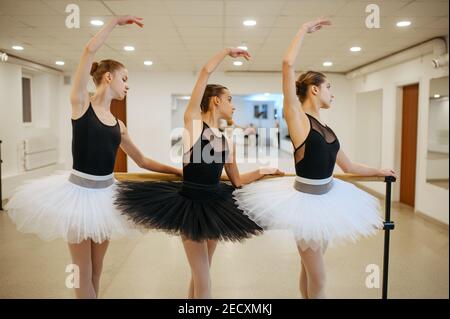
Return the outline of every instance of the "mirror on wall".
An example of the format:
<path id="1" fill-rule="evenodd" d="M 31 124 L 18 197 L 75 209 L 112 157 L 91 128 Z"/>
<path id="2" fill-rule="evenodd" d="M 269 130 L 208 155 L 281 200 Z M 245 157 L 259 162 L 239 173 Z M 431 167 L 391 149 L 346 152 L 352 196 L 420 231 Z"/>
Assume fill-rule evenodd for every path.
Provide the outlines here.
<path id="1" fill-rule="evenodd" d="M 447 76 L 430 80 L 429 103 L 428 140 L 427 143 L 427 166 L 426 181 L 433 185 L 447 189 L 449 188 L 449 79 Z"/>
<path id="2" fill-rule="evenodd" d="M 228 124 L 226 120 L 221 121 L 221 129 L 230 128 L 238 128 L 242 129 L 242 140 L 238 140 L 239 145 L 243 146 L 244 152 L 258 151 L 270 153 L 272 149 L 286 150 L 292 153 L 290 140 L 286 138 L 287 132 L 287 127 L 285 121 L 281 119 L 283 101 L 281 93 L 277 92 L 271 93 L 255 92 L 246 94 L 233 95 L 233 105 L 235 109 L 233 116 L 233 122 Z M 181 157 L 182 136 L 184 124 L 184 113 L 190 100 L 190 96 L 181 94 L 173 94 L 172 99 L 171 122 L 171 143 L 174 156 Z M 274 128 L 279 128 L 276 133 Z"/>

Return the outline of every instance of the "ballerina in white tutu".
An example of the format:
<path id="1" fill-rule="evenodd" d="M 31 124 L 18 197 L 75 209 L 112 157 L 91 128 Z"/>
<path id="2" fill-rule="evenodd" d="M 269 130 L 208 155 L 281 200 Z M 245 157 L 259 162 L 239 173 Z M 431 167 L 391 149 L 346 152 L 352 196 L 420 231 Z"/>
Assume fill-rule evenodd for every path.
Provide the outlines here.
<path id="1" fill-rule="evenodd" d="M 36 234 L 44 240 L 63 238 L 68 242 L 73 264 L 78 265 L 80 272 L 79 288 L 75 289 L 76 298 L 94 298 L 98 297 L 103 260 L 110 240 L 137 233 L 137 229 L 113 206 L 116 184 L 113 175 L 116 154 L 119 146 L 142 168 L 154 171 L 182 175 L 181 169 L 163 165 L 144 156 L 131 140 L 124 123 L 114 117 L 110 110 L 112 99 L 123 100 L 128 93 L 128 73 L 123 64 L 113 60 L 105 60 L 93 63 L 94 56 L 116 25 L 136 24 L 142 27 L 142 19 L 132 16 L 122 16 L 114 18 L 88 42 L 84 49 L 75 76 L 71 93 L 73 137 L 72 142 L 73 170 L 29 182 L 20 187 L 8 202 L 6 209 L 19 231 Z M 89 97 L 87 86 L 90 74 L 93 78 L 96 88 L 94 95 Z"/>
<path id="2" fill-rule="evenodd" d="M 345 173 L 371 176 L 396 176 L 392 170 L 371 168 L 357 163 L 351 162 L 340 147 L 339 140 L 330 127 L 321 122 L 319 112 L 320 108 L 329 109 L 334 97 L 330 90 L 330 83 L 322 73 L 311 71 L 301 74 L 296 82 L 294 68 L 297 55 L 306 33 L 312 33 L 331 23 L 323 18 L 304 24 L 295 36 L 283 60 L 283 79 L 284 113 L 291 139 L 294 146 L 296 177 L 289 177 L 266 180 L 247 185 L 233 193 L 237 203 L 254 221 L 266 229 L 288 229 L 293 232 L 301 259 L 300 291 L 304 298 L 325 298 L 325 273 L 323 255 L 328 245 L 341 241 L 353 241 L 360 237 L 374 234 L 383 224 L 379 213 L 380 205 L 377 199 L 349 183 L 333 178 L 333 170 L 336 162 Z"/>

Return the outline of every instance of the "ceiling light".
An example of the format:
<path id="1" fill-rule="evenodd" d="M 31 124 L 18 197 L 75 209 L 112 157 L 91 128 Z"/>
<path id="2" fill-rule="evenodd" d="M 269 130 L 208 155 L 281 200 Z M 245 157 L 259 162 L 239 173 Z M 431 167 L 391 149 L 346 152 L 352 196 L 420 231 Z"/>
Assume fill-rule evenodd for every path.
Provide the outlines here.
<path id="1" fill-rule="evenodd" d="M 124 46 L 123 50 L 124 49 L 126 51 L 133 51 L 136 49 L 132 46 Z"/>
<path id="2" fill-rule="evenodd" d="M 144 61 L 144 65 L 148 65 L 147 66 L 153 65 L 153 62 L 148 60 L 146 61 Z"/>
<path id="3" fill-rule="evenodd" d="M 18 45 L 14 45 L 13 47 L 12 45 L 12 49 L 20 51 L 25 49 L 23 47 Z"/>
<path id="4" fill-rule="evenodd" d="M 61 66 L 65 64 L 65 62 L 63 61 L 56 61 L 55 63 L 56 65 L 60 65 Z"/>
<path id="5" fill-rule="evenodd" d="M 91 25 L 96 26 L 101 26 L 105 23 L 103 21 L 99 20 L 92 20 L 90 21 Z"/>
<path id="6" fill-rule="evenodd" d="M 256 21 L 254 20 L 245 20 L 244 22 L 243 20 L 243 25 L 246 26 L 254 26 L 256 25 Z"/>
<path id="7" fill-rule="evenodd" d="M 411 21 L 406 21 L 407 20 L 403 21 L 400 21 L 396 23 L 397 27 L 406 27 L 411 25 Z"/>
<path id="8" fill-rule="evenodd" d="M 352 52 L 357 52 L 361 51 L 361 47 L 355 46 L 356 47 L 351 47 L 350 50 Z"/>
<path id="9" fill-rule="evenodd" d="M 334 64 L 330 61 L 325 61 L 324 63 L 323 61 L 323 66 L 328 67 L 332 66 Z"/>
<path id="10" fill-rule="evenodd" d="M 238 66 L 244 65 L 243 64 L 243 62 L 241 61 L 235 61 L 234 60 L 233 65 Z"/>

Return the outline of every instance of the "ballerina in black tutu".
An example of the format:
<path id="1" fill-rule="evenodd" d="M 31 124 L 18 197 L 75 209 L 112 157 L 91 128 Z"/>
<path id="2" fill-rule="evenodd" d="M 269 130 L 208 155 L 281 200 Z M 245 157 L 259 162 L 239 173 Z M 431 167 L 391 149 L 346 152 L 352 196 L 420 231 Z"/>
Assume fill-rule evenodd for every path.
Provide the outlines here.
<path id="1" fill-rule="evenodd" d="M 184 150 L 189 150 L 183 154 L 183 182 L 154 181 L 150 182 L 124 182 L 120 184 L 116 202 L 117 207 L 138 224 L 149 228 L 162 230 L 172 234 L 181 235 L 192 274 L 189 290 L 189 298 L 211 298 L 209 270 L 213 253 L 219 240 L 239 241 L 262 232 L 261 228 L 246 216 L 236 207 L 232 195 L 233 189 L 259 179 L 267 174 L 283 174 L 277 170 L 269 170 L 265 173 L 259 170 L 240 175 L 235 160 L 235 153 L 226 138 L 218 129 L 220 119 L 231 120 L 234 110 L 230 93 L 226 86 L 207 84 L 209 76 L 226 56 L 250 58 L 249 52 L 239 49 L 227 48 L 215 55 L 201 70 L 184 115 L 185 131 L 183 138 Z M 224 167 L 232 185 L 219 181 Z"/>

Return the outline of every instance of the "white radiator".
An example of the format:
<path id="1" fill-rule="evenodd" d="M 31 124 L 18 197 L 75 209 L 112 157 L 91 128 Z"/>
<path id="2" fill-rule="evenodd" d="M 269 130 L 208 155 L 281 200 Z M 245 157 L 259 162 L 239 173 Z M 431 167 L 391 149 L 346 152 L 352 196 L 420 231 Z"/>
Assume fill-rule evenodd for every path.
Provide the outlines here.
<path id="1" fill-rule="evenodd" d="M 24 167 L 25 170 L 28 171 L 47 166 L 57 163 L 58 159 L 58 139 L 53 136 L 42 136 L 40 137 L 25 139 L 23 143 Z"/>

